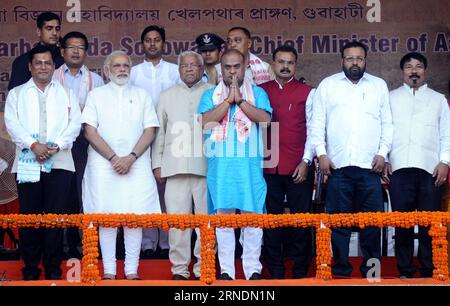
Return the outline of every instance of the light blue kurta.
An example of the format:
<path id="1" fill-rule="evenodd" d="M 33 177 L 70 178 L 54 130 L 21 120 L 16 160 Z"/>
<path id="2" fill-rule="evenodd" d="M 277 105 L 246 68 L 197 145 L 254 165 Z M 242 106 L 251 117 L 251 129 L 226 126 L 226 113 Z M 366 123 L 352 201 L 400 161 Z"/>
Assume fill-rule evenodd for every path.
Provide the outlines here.
<path id="1" fill-rule="evenodd" d="M 263 175 L 262 163 L 263 159 L 263 148 L 262 133 L 265 132 L 257 123 L 252 123 L 250 134 L 245 143 L 238 141 L 236 130 L 234 123 L 231 119 L 237 107 L 234 104 L 230 109 L 228 133 L 228 137 L 225 141 L 217 143 L 210 140 L 211 130 L 205 132 L 204 151 L 207 157 L 208 164 L 207 179 L 208 201 L 208 207 L 209 213 L 215 213 L 217 209 L 238 209 L 250 212 L 261 213 L 264 211 L 264 207 L 267 188 Z M 272 110 L 268 97 L 263 89 L 256 86 L 252 86 L 255 99 L 255 106 L 264 110 L 271 114 Z M 201 114 L 214 109 L 214 104 L 212 98 L 214 88 L 205 91 L 197 111 Z"/>

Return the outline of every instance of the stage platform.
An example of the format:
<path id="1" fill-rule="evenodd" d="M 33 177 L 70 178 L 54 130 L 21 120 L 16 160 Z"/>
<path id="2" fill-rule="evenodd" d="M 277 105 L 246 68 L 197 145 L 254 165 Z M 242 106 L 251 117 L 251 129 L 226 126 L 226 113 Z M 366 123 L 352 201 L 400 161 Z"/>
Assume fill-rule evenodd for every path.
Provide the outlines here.
<path id="1" fill-rule="evenodd" d="M 362 258 L 350 258 L 354 267 L 354 272 L 351 278 L 342 279 L 342 278 L 324 281 L 315 278 L 315 271 L 311 270 L 307 278 L 303 279 L 292 279 L 288 269 L 292 266 L 292 262 L 287 261 L 286 266 L 287 268 L 286 279 L 280 280 L 265 279 L 256 281 L 249 281 L 244 279 L 240 260 L 236 260 L 236 280 L 230 281 L 224 281 L 216 280 L 212 285 L 207 285 L 200 281 L 193 279 L 185 281 L 178 281 L 171 280 L 170 264 L 169 260 L 158 259 L 140 260 L 139 273 L 142 280 L 138 281 L 134 281 L 124 280 L 123 269 L 123 260 L 117 260 L 118 279 L 111 281 L 102 280 L 96 283 L 95 286 L 179 286 L 183 287 L 198 286 L 242 286 L 246 287 L 251 286 L 305 286 L 450 286 L 450 280 L 444 281 L 440 281 L 428 278 L 399 279 L 397 273 L 395 266 L 395 258 L 389 257 L 383 258 L 381 268 L 381 277 L 379 281 L 369 280 L 361 277 L 358 272 L 358 267 Z M 22 261 L 0 261 L 0 286 L 93 286 L 79 282 L 70 282 L 66 280 L 52 281 L 43 279 L 38 281 L 22 281 L 21 269 L 22 265 Z M 66 279 L 67 271 L 73 267 L 64 262 L 62 266 L 64 273 L 64 279 Z M 263 271 L 263 277 L 268 278 L 269 274 L 265 268 Z M 101 262 L 99 264 L 100 271 L 102 274 L 102 267 Z"/>

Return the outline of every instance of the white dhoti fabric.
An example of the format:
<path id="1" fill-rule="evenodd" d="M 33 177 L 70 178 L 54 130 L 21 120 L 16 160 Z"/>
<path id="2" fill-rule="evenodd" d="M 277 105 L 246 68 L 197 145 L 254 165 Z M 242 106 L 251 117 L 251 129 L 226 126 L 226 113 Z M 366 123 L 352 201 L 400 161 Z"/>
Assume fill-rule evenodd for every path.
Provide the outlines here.
<path id="1" fill-rule="evenodd" d="M 187 174 L 180 174 L 168 178 L 166 185 L 165 200 L 167 213 L 174 214 L 207 214 L 206 189 L 206 177 Z M 178 274 L 187 278 L 191 277 L 188 269 L 191 259 L 191 243 L 192 229 L 179 230 L 177 229 L 169 229 L 169 243 L 170 247 L 169 256 L 172 266 L 171 270 L 172 274 Z M 197 228 L 195 229 L 197 237 L 194 249 L 194 255 L 198 261 L 194 264 L 193 271 L 196 277 L 200 277 L 201 256 L 200 230 Z"/>
<path id="2" fill-rule="evenodd" d="M 263 232 L 262 228 L 245 227 L 241 229 L 240 242 L 243 248 L 242 263 L 245 277 L 247 280 L 251 277 L 253 273 L 261 273 L 262 269 L 262 265 L 259 259 L 261 251 Z M 227 273 L 231 278 L 235 279 L 235 236 L 233 228 L 217 228 L 216 233 L 218 248 L 218 256 L 220 265 L 221 273 Z M 233 214 L 237 212 L 232 209 L 218 209 L 216 214 Z M 241 211 L 241 214 L 250 213 L 245 211 Z"/>
<path id="3" fill-rule="evenodd" d="M 124 271 L 125 275 L 137 274 L 139 262 L 140 248 L 142 237 L 142 228 L 130 228 L 124 227 L 125 257 L 125 264 Z M 99 227 L 99 240 L 102 253 L 102 257 L 104 269 L 104 274 L 109 274 L 116 275 L 116 246 L 117 228 L 111 228 Z"/>

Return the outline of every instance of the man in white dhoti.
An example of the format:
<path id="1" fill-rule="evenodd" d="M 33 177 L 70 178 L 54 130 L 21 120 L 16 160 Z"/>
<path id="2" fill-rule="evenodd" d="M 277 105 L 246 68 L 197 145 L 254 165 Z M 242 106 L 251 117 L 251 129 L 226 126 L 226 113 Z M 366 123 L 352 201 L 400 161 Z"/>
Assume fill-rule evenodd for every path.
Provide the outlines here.
<path id="1" fill-rule="evenodd" d="M 128 84 L 131 65 L 131 59 L 122 51 L 114 51 L 107 58 L 104 65 L 104 73 L 111 81 L 106 85 L 92 90 L 88 95 L 86 105 L 83 111 L 82 118 L 84 125 L 86 138 L 90 144 L 88 151 L 88 159 L 83 182 L 83 207 L 85 213 L 160 213 L 159 199 L 154 177 L 151 170 L 150 147 L 155 135 L 155 127 L 159 126 L 156 114 L 149 95 L 145 90 Z M 125 278 L 131 280 L 139 279 L 137 272 L 142 235 L 142 229 L 124 227 L 125 251 Z M 99 233 L 104 269 L 104 279 L 116 279 L 116 244 L 117 228 L 111 228 L 99 227 Z"/>

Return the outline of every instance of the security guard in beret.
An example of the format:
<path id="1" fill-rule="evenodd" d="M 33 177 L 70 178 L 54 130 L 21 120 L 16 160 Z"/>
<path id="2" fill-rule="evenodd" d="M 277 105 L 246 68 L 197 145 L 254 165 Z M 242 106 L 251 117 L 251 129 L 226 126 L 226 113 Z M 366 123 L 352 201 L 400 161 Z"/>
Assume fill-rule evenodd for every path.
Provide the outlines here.
<path id="1" fill-rule="evenodd" d="M 202 80 L 211 84 L 216 85 L 217 83 L 217 74 L 216 70 L 214 66 L 221 61 L 220 60 L 222 46 L 225 41 L 219 36 L 213 33 L 203 33 L 197 37 L 195 41 L 198 47 L 199 52 L 202 56 L 204 60 L 205 67 L 205 71 Z"/>

